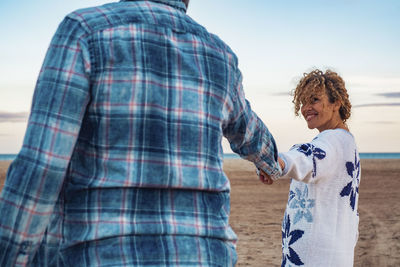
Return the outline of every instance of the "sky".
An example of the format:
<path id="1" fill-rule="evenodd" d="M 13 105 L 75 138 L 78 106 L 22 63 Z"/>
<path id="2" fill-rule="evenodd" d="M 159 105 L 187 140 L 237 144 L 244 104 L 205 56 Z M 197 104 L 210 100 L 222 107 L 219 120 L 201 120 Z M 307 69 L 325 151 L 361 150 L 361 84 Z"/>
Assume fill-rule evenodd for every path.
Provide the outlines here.
<path id="1" fill-rule="evenodd" d="M 239 57 L 239 65 L 244 77 L 243 83 L 246 96 L 253 109 L 264 122 L 274 136 L 280 151 L 287 151 L 293 144 L 309 142 L 319 131 L 308 129 L 303 117 L 295 117 L 290 94 L 304 73 L 317 68 L 323 70 L 330 69 L 339 73 L 345 81 L 352 105 L 352 115 L 348 122 L 349 129 L 355 137 L 360 152 L 400 152 L 400 0 L 337 0 L 333 1 L 317 0 L 253 0 L 249 1 L 229 0 L 191 0 L 187 14 L 225 41 Z M 48 0 L 0 0 L 0 34 L 2 40 L 0 44 L 0 153 L 18 153 L 22 145 L 36 80 L 47 49 L 55 30 L 65 15 L 79 8 L 104 4 L 111 1 L 89 0 L 52 1 Z M 225 139 L 223 146 L 226 153 L 232 153 Z"/>

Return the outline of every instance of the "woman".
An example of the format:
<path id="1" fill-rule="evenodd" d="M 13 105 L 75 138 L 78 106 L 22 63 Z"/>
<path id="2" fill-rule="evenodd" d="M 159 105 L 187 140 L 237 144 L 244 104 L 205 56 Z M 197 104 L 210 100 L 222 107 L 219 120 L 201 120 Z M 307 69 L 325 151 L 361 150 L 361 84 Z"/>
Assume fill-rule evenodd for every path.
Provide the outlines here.
<path id="1" fill-rule="evenodd" d="M 280 154 L 279 160 L 284 173 L 279 179 L 291 178 L 289 197 L 282 225 L 282 266 L 353 266 L 354 250 L 358 236 L 358 225 L 359 219 L 357 210 L 358 198 L 358 191 L 361 170 L 359 156 L 353 135 L 349 131 L 346 121 L 350 116 L 351 106 L 343 79 L 336 73 L 328 70 L 324 73 L 319 70 L 314 70 L 303 77 L 294 91 L 295 114 L 299 115 L 300 110 L 310 129 L 318 129 L 319 133 L 311 142 L 293 146 L 288 152 Z M 259 177 L 264 183 L 271 184 L 272 180 L 263 172 Z"/>

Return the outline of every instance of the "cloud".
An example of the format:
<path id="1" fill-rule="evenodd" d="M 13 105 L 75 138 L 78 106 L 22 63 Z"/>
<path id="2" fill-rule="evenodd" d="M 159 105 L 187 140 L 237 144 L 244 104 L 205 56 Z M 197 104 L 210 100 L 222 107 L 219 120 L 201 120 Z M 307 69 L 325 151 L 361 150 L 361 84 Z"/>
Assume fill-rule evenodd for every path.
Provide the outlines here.
<path id="1" fill-rule="evenodd" d="M 378 96 L 382 96 L 388 98 L 400 98 L 400 92 L 391 92 L 387 93 L 383 93 L 375 94 Z"/>
<path id="2" fill-rule="evenodd" d="M 400 106 L 400 103 L 366 103 L 368 104 L 363 104 L 355 105 L 351 106 L 354 108 L 369 107 L 387 107 L 392 106 L 390 107 L 396 106 Z"/>
<path id="3" fill-rule="evenodd" d="M 10 112 L 4 112 L 0 111 L 0 123 L 9 122 L 26 122 L 28 118 L 29 114 L 28 112 L 18 112 L 14 113 Z"/>

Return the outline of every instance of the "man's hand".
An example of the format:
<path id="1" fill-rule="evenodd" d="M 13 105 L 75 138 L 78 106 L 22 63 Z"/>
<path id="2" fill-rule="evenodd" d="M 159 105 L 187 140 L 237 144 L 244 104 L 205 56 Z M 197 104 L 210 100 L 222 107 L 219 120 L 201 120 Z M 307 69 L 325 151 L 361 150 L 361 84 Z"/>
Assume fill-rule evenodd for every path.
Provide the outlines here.
<path id="1" fill-rule="evenodd" d="M 262 170 L 258 170 L 257 173 L 261 182 L 265 184 L 271 185 L 273 182 L 272 178 L 266 173 Z"/>
<path id="2" fill-rule="evenodd" d="M 262 170 L 257 170 L 257 175 L 258 175 L 260 180 L 262 183 L 270 185 L 273 184 L 273 181 L 271 177 L 266 173 Z M 280 166 L 282 170 L 285 168 L 285 164 L 283 160 L 279 157 L 278 156 L 278 161 Z"/>

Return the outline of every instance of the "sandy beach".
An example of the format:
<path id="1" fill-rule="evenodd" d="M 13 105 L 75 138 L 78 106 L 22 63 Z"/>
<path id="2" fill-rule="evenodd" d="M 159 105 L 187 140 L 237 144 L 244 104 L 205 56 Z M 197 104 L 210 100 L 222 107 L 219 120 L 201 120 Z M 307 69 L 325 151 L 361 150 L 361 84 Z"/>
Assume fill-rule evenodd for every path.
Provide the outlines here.
<path id="1" fill-rule="evenodd" d="M 289 185 L 288 181 L 275 182 L 271 187 L 258 182 L 252 163 L 239 159 L 227 159 L 224 166 L 232 185 L 232 199 L 231 224 L 240 239 L 237 247 L 239 259 L 238 266 L 280 266 L 281 254 L 281 221 L 287 199 Z M 360 188 L 359 211 L 360 216 L 359 239 L 355 253 L 355 266 L 360 267 L 374 266 L 372 267 L 400 266 L 400 193 L 400 159 L 393 160 L 385 159 L 366 159 L 361 161 L 362 167 L 362 178 Z M 10 162 L 0 161 L 0 190 L 4 182 L 5 174 Z"/>

